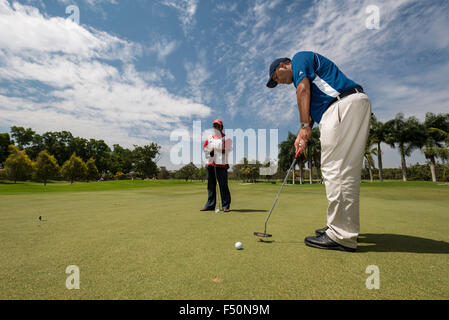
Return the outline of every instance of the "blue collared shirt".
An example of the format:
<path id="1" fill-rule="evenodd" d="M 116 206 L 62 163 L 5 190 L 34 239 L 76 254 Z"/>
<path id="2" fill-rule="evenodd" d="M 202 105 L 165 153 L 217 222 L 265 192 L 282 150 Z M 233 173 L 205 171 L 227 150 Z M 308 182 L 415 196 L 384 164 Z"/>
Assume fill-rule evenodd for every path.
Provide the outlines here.
<path id="1" fill-rule="evenodd" d="M 315 123 L 319 123 L 324 113 L 327 109 L 332 101 L 341 93 L 350 89 L 361 86 L 345 76 L 333 62 L 323 56 L 313 52 L 307 51 L 303 51 L 295 54 L 292 60 L 292 78 L 295 88 L 306 77 L 310 80 L 311 86 L 311 91 L 310 114 Z"/>

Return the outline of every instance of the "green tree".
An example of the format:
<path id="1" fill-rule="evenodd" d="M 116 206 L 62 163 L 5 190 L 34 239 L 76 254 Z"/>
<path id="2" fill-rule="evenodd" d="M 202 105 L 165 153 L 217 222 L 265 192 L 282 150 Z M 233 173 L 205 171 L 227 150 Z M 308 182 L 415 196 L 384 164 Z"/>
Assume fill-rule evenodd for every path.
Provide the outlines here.
<path id="1" fill-rule="evenodd" d="M 76 137 L 74 137 L 68 141 L 68 146 L 67 148 L 70 154 L 71 154 L 75 153 L 87 163 L 88 159 L 92 156 L 89 153 L 88 144 L 88 140 L 84 138 Z"/>
<path id="2" fill-rule="evenodd" d="M 177 171 L 176 175 L 178 179 L 185 179 L 185 181 L 188 181 L 189 179 L 193 180 L 197 175 L 198 168 L 191 162 L 190 163 L 184 166 L 180 169 Z"/>
<path id="3" fill-rule="evenodd" d="M 313 168 L 315 165 L 319 176 L 320 162 L 321 151 L 320 136 L 320 132 L 318 127 L 312 128 L 312 134 L 307 144 L 306 150 L 304 152 L 304 159 L 308 162 L 310 171 L 309 176 L 309 181 L 312 185 L 313 175 Z"/>
<path id="4" fill-rule="evenodd" d="M 374 139 L 372 135 L 369 135 L 367 141 L 364 154 L 366 166 L 368 168 L 370 177 L 370 181 L 372 182 L 374 181 L 373 174 L 373 169 L 375 169 L 375 166 L 374 161 L 372 155 L 376 155 L 377 153 L 377 149 L 372 147 L 374 143 L 373 142 Z"/>
<path id="5" fill-rule="evenodd" d="M 30 177 L 32 173 L 34 168 L 34 164 L 28 156 L 25 150 L 20 150 L 16 145 L 10 145 L 8 149 L 9 151 L 9 155 L 5 162 L 5 169 L 7 177 L 15 183 L 19 180 L 24 179 L 24 180 Z"/>
<path id="6" fill-rule="evenodd" d="M 4 162 L 7 158 L 9 154 L 8 148 L 12 143 L 12 142 L 8 133 L 0 133 L 0 164 L 3 164 Z"/>
<path id="7" fill-rule="evenodd" d="M 240 162 L 240 163 L 233 166 L 232 169 L 232 177 L 239 179 L 241 179 L 244 181 L 256 182 L 256 181 L 260 176 L 260 169 L 262 165 L 258 160 L 254 162 L 255 161 L 249 161 L 245 156 Z"/>
<path id="8" fill-rule="evenodd" d="M 0 169 L 0 180 L 4 180 L 8 179 L 6 171 L 6 169 Z"/>
<path id="9" fill-rule="evenodd" d="M 26 148 L 25 149 L 27 153 L 30 157 L 32 159 L 37 159 L 38 156 L 41 151 L 45 150 L 45 148 L 42 136 L 38 134 L 35 134 L 32 139 L 31 144 L 31 145 Z"/>
<path id="10" fill-rule="evenodd" d="M 35 165 L 34 178 L 43 180 L 45 186 L 48 179 L 54 178 L 58 176 L 60 172 L 60 168 L 55 157 L 51 155 L 45 150 L 44 150 L 39 153 Z"/>
<path id="11" fill-rule="evenodd" d="M 144 178 L 149 178 L 157 176 L 158 168 L 156 164 L 160 151 L 160 146 L 153 142 L 149 145 L 146 145 L 142 147 L 135 145 L 133 152 L 135 163 L 135 170 L 138 174 Z"/>
<path id="12" fill-rule="evenodd" d="M 93 159 L 92 157 L 86 162 L 87 172 L 87 181 L 92 180 L 97 180 L 99 176 L 99 172 L 95 164 L 95 159 Z"/>
<path id="13" fill-rule="evenodd" d="M 24 147 L 28 145 L 32 140 L 35 133 L 30 127 L 26 129 L 22 127 L 13 126 L 10 128 L 11 134 L 20 149 L 24 149 Z"/>
<path id="14" fill-rule="evenodd" d="M 448 158 L 448 148 L 444 146 L 445 140 L 447 140 L 447 134 L 449 126 L 449 114 L 441 114 L 435 115 L 434 113 L 428 112 L 426 115 L 424 123 L 426 134 L 425 146 L 421 150 L 424 154 L 430 165 L 431 176 L 433 182 L 437 182 L 436 171 L 436 158 L 440 157 L 443 161 Z"/>
<path id="15" fill-rule="evenodd" d="M 158 179 L 169 179 L 170 173 L 169 175 L 169 171 L 168 171 L 165 166 L 161 166 L 159 170 L 158 177 L 157 175 Z"/>
<path id="16" fill-rule="evenodd" d="M 288 132 L 287 140 L 283 141 L 280 145 L 279 156 L 279 166 L 282 171 L 286 172 L 290 166 L 295 156 L 295 150 L 294 143 L 296 139 L 296 135 L 290 132 Z M 302 185 L 304 176 L 303 174 L 304 160 L 305 162 L 304 152 L 298 156 L 297 163 L 299 167 L 300 175 L 300 182 Z M 293 184 L 295 180 L 294 175 L 295 173 L 293 168 Z"/>
<path id="17" fill-rule="evenodd" d="M 444 129 L 431 128 L 430 131 L 436 132 L 444 137 L 445 145 L 445 147 L 440 149 L 437 153 L 437 155 L 442 161 L 443 168 L 444 168 L 441 175 L 442 177 L 442 181 L 446 181 L 446 173 L 449 169 L 449 165 L 445 162 L 449 159 L 449 128 Z"/>
<path id="18" fill-rule="evenodd" d="M 134 158 L 133 153 L 130 149 L 124 148 L 117 144 L 113 144 L 113 150 L 111 156 L 111 171 L 114 172 L 121 171 L 127 173 L 131 172 L 133 168 L 134 164 Z"/>
<path id="19" fill-rule="evenodd" d="M 232 166 L 232 177 L 235 177 L 233 178 L 238 179 L 245 180 L 245 177 L 243 173 L 243 170 L 248 163 L 248 160 L 244 157 L 239 163 Z"/>
<path id="20" fill-rule="evenodd" d="M 403 113 L 398 113 L 395 118 L 385 123 L 386 131 L 386 137 L 385 142 L 394 148 L 398 148 L 401 158 L 401 165 L 403 181 L 407 181 L 407 174 L 406 157 L 411 155 L 412 151 L 423 146 L 425 142 L 425 129 L 423 125 L 419 123 L 418 119 L 414 117 L 410 117 L 405 119 Z"/>
<path id="21" fill-rule="evenodd" d="M 204 167 L 202 167 L 198 169 L 197 174 L 198 177 L 203 183 L 206 178 L 206 168 Z"/>
<path id="22" fill-rule="evenodd" d="M 371 123 L 370 132 L 369 134 L 373 143 L 377 145 L 377 150 L 375 154 L 377 154 L 379 174 L 379 179 L 382 183 L 383 181 L 383 167 L 382 156 L 381 143 L 385 141 L 386 137 L 386 129 L 385 125 L 381 122 L 377 120 L 374 114 L 372 114 L 371 119 Z"/>
<path id="23" fill-rule="evenodd" d="M 245 181 L 251 181 L 251 174 L 252 176 L 251 168 L 248 166 L 246 166 L 241 169 L 241 174 Z"/>
<path id="24" fill-rule="evenodd" d="M 111 150 L 107 144 L 102 140 L 90 139 L 87 145 L 88 153 L 87 151 L 88 157 L 94 157 L 97 168 L 100 173 L 103 173 L 109 170 L 109 171 L 113 172 L 115 171 L 111 171 Z"/>
<path id="25" fill-rule="evenodd" d="M 75 180 L 83 180 L 86 178 L 88 169 L 86 165 L 83 160 L 74 153 L 70 158 L 70 159 L 65 162 L 62 167 L 62 173 L 63 177 L 67 179 L 72 185 Z"/>
<path id="26" fill-rule="evenodd" d="M 46 150 L 56 158 L 60 167 L 66 161 L 70 158 L 73 153 L 70 150 L 70 146 L 72 139 L 73 141 L 73 136 L 70 132 L 66 131 L 59 132 L 47 132 L 42 135 L 42 140 L 44 149 Z"/>
<path id="27" fill-rule="evenodd" d="M 259 177 L 259 175 L 261 164 L 260 162 L 256 160 L 256 163 L 251 164 L 249 165 L 251 174 L 251 180 L 252 182 L 256 182 Z"/>

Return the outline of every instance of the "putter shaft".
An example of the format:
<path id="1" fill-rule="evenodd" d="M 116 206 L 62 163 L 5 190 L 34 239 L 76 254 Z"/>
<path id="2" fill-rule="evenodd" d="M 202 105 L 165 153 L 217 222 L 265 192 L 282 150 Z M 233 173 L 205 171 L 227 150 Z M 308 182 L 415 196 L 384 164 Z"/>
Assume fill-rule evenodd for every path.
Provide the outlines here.
<path id="1" fill-rule="evenodd" d="M 264 233 L 266 234 L 267 223 L 269 219 L 277 201 L 282 190 L 285 184 L 292 169 L 296 163 L 297 159 L 297 154 L 291 165 L 285 177 L 282 185 L 276 197 L 267 217 L 265 222 Z"/>

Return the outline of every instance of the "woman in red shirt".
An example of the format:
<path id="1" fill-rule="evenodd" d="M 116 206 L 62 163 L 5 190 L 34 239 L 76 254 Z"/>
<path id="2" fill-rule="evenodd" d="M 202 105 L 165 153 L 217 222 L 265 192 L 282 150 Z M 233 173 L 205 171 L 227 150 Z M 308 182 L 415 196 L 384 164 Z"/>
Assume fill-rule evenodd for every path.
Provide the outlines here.
<path id="1" fill-rule="evenodd" d="M 231 197 L 228 185 L 228 173 L 227 171 L 229 167 L 227 159 L 228 151 L 230 148 L 230 140 L 225 141 L 225 135 L 223 132 L 223 123 L 219 118 L 213 121 L 214 134 L 210 135 L 204 144 L 203 149 L 208 159 L 206 163 L 206 174 L 208 181 L 208 200 L 205 205 L 200 211 L 211 211 L 215 210 L 216 202 L 216 185 L 217 179 L 219 184 L 222 206 L 224 212 L 229 212 L 230 210 Z"/>

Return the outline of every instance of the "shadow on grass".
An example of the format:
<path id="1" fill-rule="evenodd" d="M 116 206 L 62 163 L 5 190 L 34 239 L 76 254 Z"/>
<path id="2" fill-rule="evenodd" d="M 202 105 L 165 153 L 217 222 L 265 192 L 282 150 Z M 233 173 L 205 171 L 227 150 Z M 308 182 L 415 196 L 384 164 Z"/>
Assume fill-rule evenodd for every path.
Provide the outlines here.
<path id="1" fill-rule="evenodd" d="M 416 253 L 441 254 L 449 254 L 449 243 L 444 241 L 439 241 L 431 239 L 406 235 L 392 234 L 360 234 L 358 240 L 358 246 L 356 252 L 393 252 Z M 293 244 L 304 245 L 304 240 L 289 240 L 287 241 L 276 241 L 277 244 Z"/>
<path id="2" fill-rule="evenodd" d="M 264 210 L 250 209 L 231 209 L 231 211 L 236 212 L 248 213 L 257 212 L 268 212 L 268 210 Z"/>
<path id="3" fill-rule="evenodd" d="M 259 244 L 260 243 L 264 243 L 269 244 L 275 242 L 275 240 L 268 240 L 258 239 Z"/>
<path id="4" fill-rule="evenodd" d="M 413 236 L 394 234 L 360 234 L 358 240 L 358 244 L 364 244 L 357 247 L 357 252 L 398 252 L 421 253 L 449 254 L 449 243 L 447 242 Z"/>

